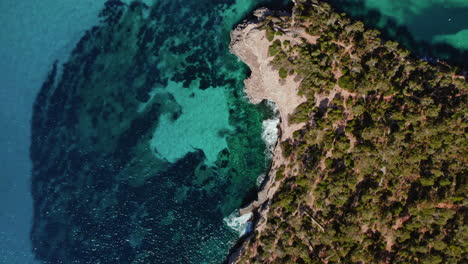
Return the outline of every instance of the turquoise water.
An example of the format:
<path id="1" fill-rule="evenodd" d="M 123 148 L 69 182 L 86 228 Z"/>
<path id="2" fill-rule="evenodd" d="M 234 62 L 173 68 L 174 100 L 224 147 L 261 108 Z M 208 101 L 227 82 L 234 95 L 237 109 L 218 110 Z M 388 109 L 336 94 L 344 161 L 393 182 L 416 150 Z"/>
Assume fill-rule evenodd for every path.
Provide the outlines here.
<path id="1" fill-rule="evenodd" d="M 421 56 L 431 56 L 436 58 L 447 59 L 451 62 L 468 67 L 468 1 L 464 0 L 408 0 L 404 1 L 388 0 L 330 0 L 334 5 L 356 18 L 363 19 L 368 26 L 374 26 L 380 29 L 384 34 L 386 38 L 396 39 Z"/>
<path id="2" fill-rule="evenodd" d="M 0 134 L 0 264 L 26 264 L 39 263 L 33 261 L 32 247 L 29 235 L 32 222 L 32 199 L 30 191 L 31 163 L 29 156 L 31 111 L 35 97 L 54 59 L 66 60 L 67 55 L 85 31 L 98 21 L 97 16 L 105 0 L 63 0 L 59 1 L 53 0 L 29 1 L 1 0 L 0 5 L 0 23 L 2 27 L 0 34 L 0 120 L 1 127 Z"/>
<path id="3" fill-rule="evenodd" d="M 220 263 L 239 237 L 242 226 L 233 226 L 236 211 L 257 188 L 257 178 L 266 172 L 270 163 L 267 153 L 268 147 L 262 137 L 264 120 L 275 117 L 273 111 L 264 104 L 251 105 L 243 94 L 243 82 L 249 71 L 228 49 L 230 30 L 257 5 L 268 1 L 227 0 L 221 1 L 189 1 L 161 0 L 149 5 L 137 2 L 128 5 L 117 1 L 108 1 L 100 16 L 101 23 L 87 32 L 78 43 L 61 71 L 57 64 L 50 73 L 35 101 L 32 125 L 31 159 L 33 163 L 32 194 L 34 202 L 34 214 L 31 238 L 36 257 L 46 263 Z"/>
<path id="4" fill-rule="evenodd" d="M 205 90 L 198 89 L 198 84 L 194 84 L 190 89 L 184 89 L 183 84 L 173 82 L 169 82 L 165 90 L 174 95 L 176 101 L 182 109 L 190 109 L 186 112 L 183 112 L 177 120 L 173 121 L 170 115 L 165 115 L 160 121 L 153 135 L 152 141 L 150 144 L 162 157 L 171 162 L 174 162 L 181 158 L 187 153 L 197 149 L 202 149 L 206 157 L 206 162 L 211 165 L 216 161 L 218 153 L 228 147 L 226 137 L 220 136 L 223 133 L 231 133 L 236 129 L 229 124 L 229 118 L 228 97 L 223 89 L 209 88 Z"/>
<path id="5" fill-rule="evenodd" d="M 31 238 L 34 256 L 44 263 L 220 263 L 239 236 L 240 227 L 229 226 L 237 208 L 256 190 L 256 178 L 267 170 L 269 162 L 265 151 L 267 147 L 262 137 L 262 122 L 273 115 L 266 106 L 253 106 L 247 102 L 242 91 L 242 81 L 248 74 L 246 67 L 228 52 L 229 31 L 258 4 L 282 6 L 284 1 L 225 0 L 209 1 L 165 0 L 147 1 L 146 6 L 137 4 L 129 5 L 110 0 L 100 18 L 101 23 L 87 32 L 75 47 L 73 54 L 61 70 L 59 62 L 45 82 L 35 102 L 32 124 L 32 194 L 34 201 L 34 214 Z M 411 38 L 432 43 L 443 42 L 461 50 L 464 46 L 463 38 L 466 27 L 464 1 L 454 1 L 453 6 L 441 1 L 431 1 L 431 7 L 415 0 L 413 5 L 397 5 L 392 1 L 367 1 L 365 6 L 342 5 L 350 10 L 378 10 L 379 14 L 354 12 L 355 16 L 365 15 L 365 19 L 383 28 L 388 25 L 388 35 L 403 30 L 397 25 L 404 26 Z M 0 244 L 0 263 L 29 263 L 17 256 L 20 249 L 29 250 L 26 244 Z M 2 228 L 10 232 L 0 243 L 14 239 L 17 232 L 10 234 L 13 226 L 24 233 L 29 217 L 18 212 L 12 219 L 9 215 Z M 12 100 L 23 97 L 13 94 L 5 95 L 4 119 L 9 121 L 20 112 Z M 48 36 L 50 43 L 65 42 L 74 47 L 78 35 L 44 35 Z M 424 21 L 444 19 L 448 14 L 457 25 L 449 28 L 446 23 L 436 29 Z M 25 71 L 28 60 L 18 64 L 22 75 L 29 75 Z M 1 44 L 6 46 L 18 45 L 4 37 Z M 12 183 L 28 189 L 28 182 L 24 180 Z M 62 13 L 54 8 L 52 14 L 70 14 L 70 9 Z M 4 160 L 8 161 L 12 152 L 4 151 Z M 28 71 L 46 67 L 32 64 Z M 27 128 L 29 117 L 25 113 L 23 126 Z M 442 4 L 447 5 L 443 12 L 436 12 Z M 9 146 L 17 140 L 8 135 Z M 45 60 L 52 62 L 57 57 L 49 55 Z M 79 16 L 74 23 L 86 22 Z M 22 174 L 11 169 L 11 175 Z M 10 76 L 2 76 L 4 84 Z M 2 200 L 9 200 L 10 196 L 2 196 Z M 49 27 L 58 22 L 51 20 Z"/>
<path id="6" fill-rule="evenodd" d="M 366 8 L 379 10 L 382 14 L 385 20 L 394 19 L 398 25 L 406 25 L 416 39 L 428 41 L 432 43 L 444 42 L 460 49 L 468 49 L 468 1 L 462 0 L 418 0 L 404 1 L 376 0 L 367 0 L 365 3 Z"/>

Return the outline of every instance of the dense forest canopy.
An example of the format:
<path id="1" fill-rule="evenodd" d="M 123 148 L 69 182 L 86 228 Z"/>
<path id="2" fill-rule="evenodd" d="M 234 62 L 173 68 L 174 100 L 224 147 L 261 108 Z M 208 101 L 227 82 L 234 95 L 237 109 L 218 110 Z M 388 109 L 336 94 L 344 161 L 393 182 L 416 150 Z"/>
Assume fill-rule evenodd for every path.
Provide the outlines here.
<path id="1" fill-rule="evenodd" d="M 466 108 L 468 85 L 460 70 L 443 63 L 433 64 L 413 57 L 410 52 L 395 42 L 382 40 L 379 31 L 366 28 L 362 22 L 352 20 L 344 14 L 336 13 L 326 2 L 301 0 L 296 3 L 292 16 L 271 15 L 260 23 L 270 44 L 271 66 L 278 70 L 278 78 L 295 78 L 300 81 L 299 94 L 307 98 L 285 122 L 304 125 L 291 138 L 280 143 L 287 163 L 276 171 L 276 184 L 279 188 L 269 205 L 264 227 L 252 236 L 240 257 L 240 263 L 464 263 L 468 249 L 466 217 L 466 179 L 467 171 Z M 301 40 L 296 43 L 283 36 L 291 36 Z"/>

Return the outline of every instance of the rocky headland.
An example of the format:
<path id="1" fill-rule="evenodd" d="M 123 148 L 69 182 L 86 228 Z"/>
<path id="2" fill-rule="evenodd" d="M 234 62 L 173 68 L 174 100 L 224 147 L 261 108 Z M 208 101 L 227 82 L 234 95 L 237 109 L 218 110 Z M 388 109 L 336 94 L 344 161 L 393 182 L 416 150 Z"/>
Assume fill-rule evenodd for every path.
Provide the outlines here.
<path id="1" fill-rule="evenodd" d="M 264 20 L 274 13 L 266 8 L 261 8 L 253 12 L 257 19 L 245 21 L 236 27 L 231 33 L 230 51 L 250 67 L 251 74 L 245 81 L 245 92 L 250 102 L 254 104 L 258 104 L 265 100 L 272 102 L 276 105 L 280 116 L 280 121 L 279 125 L 280 131 L 278 141 L 283 141 L 292 137 L 292 133 L 304 126 L 304 123 L 296 124 L 289 124 L 288 119 L 298 106 L 306 101 L 306 98 L 298 95 L 298 90 L 300 83 L 300 78 L 296 75 L 290 75 L 284 78 L 280 78 L 278 71 L 275 67 L 271 65 L 272 58 L 269 54 L 270 41 L 266 38 L 266 30 L 261 27 Z M 271 168 L 269 172 L 261 186 L 257 199 L 246 206 L 240 209 L 240 215 L 253 213 L 252 221 L 254 225 L 254 229 L 260 231 L 266 222 L 266 216 L 269 208 L 268 204 L 279 186 L 275 184 L 275 175 L 279 168 L 286 164 L 286 158 L 283 156 L 280 144 L 276 144 L 273 151 L 273 158 Z M 235 263 L 238 255 L 242 249 L 242 241 L 233 251 L 229 258 L 229 263 Z M 292 31 L 288 35 L 278 36 L 275 39 L 287 40 L 297 42 L 302 40 L 294 36 Z M 292 18 L 291 14 L 286 12 L 275 12 L 281 19 L 288 20 Z M 241 241 L 247 240 L 251 238 L 252 234 L 248 234 Z"/>
<path id="2" fill-rule="evenodd" d="M 329 4 L 318 0 L 296 1 L 292 13 L 276 12 L 263 8 L 254 12 L 256 19 L 245 21 L 231 32 L 230 51 L 250 67 L 251 75 L 245 81 L 245 94 L 254 105 L 267 100 L 275 103 L 280 115 L 280 134 L 276 145 L 271 168 L 260 189 L 257 200 L 240 210 L 241 214 L 254 213 L 251 222 L 255 230 L 245 235 L 231 251 L 226 262 L 231 263 L 461 263 L 466 248 L 465 221 L 462 214 L 466 211 L 466 171 L 462 164 L 466 164 L 466 119 L 462 118 L 466 103 L 468 86 L 463 71 L 441 62 L 430 62 L 419 59 L 395 42 L 381 39 L 379 31 L 366 28 L 362 22 L 352 20 L 343 13 L 336 13 Z"/>

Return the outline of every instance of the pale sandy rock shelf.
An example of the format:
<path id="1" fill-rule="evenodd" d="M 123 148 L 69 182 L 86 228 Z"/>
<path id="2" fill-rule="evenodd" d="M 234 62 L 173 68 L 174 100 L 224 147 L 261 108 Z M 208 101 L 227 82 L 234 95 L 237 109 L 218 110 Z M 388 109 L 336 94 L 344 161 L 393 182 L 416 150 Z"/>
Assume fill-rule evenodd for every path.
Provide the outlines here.
<path id="1" fill-rule="evenodd" d="M 288 116 L 294 113 L 297 106 L 306 101 L 306 97 L 301 97 L 297 93 L 300 84 L 300 80 L 294 75 L 290 75 L 283 79 L 279 77 L 278 70 L 273 68 L 270 63 L 273 58 L 268 55 L 268 49 L 271 44 L 266 37 L 266 33 L 264 29 L 259 28 L 259 24 L 270 11 L 267 9 L 263 8 L 254 12 L 258 19 L 255 21 L 246 21 L 231 32 L 231 40 L 230 49 L 232 53 L 249 66 L 251 74 L 245 81 L 245 92 L 250 101 L 254 104 L 258 104 L 264 100 L 268 100 L 275 103 L 279 112 L 281 120 L 280 123 L 281 136 L 278 140 L 283 141 L 291 137 L 293 132 L 303 127 L 303 124 L 296 124 L 292 125 L 288 123 Z M 265 203 L 271 200 L 278 187 L 274 182 L 276 171 L 281 165 L 286 164 L 286 161 L 282 155 L 280 146 L 277 144 L 274 150 L 271 169 L 258 195 L 258 199 L 239 211 L 243 214 L 254 211 L 258 212 L 259 220 L 254 229 L 260 232 L 264 227 L 266 220 L 266 216 L 269 208 Z M 235 263 L 237 256 L 242 249 L 240 246 L 229 258 L 229 263 Z M 287 35 L 274 37 L 283 40 L 298 41 L 297 39 Z"/>

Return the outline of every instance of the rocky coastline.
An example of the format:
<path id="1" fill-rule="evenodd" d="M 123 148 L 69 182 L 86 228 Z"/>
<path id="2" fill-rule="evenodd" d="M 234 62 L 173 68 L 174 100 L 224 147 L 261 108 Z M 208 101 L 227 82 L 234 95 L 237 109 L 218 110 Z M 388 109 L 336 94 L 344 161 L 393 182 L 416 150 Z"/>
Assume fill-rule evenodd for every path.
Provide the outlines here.
<path id="1" fill-rule="evenodd" d="M 224 263 L 310 263 L 314 262 L 371 263 L 462 263 L 464 249 L 459 244 L 466 239 L 461 230 L 466 226 L 461 209 L 466 207 L 463 190 L 466 186 L 459 180 L 463 172 L 463 158 L 466 151 L 461 142 L 466 126 L 460 117 L 466 107 L 466 81 L 464 72 L 440 61 L 420 60 L 398 42 L 382 39 L 380 31 L 365 27 L 363 22 L 353 20 L 344 13 L 336 13 L 331 5 L 321 1 L 296 1 L 292 14 L 269 11 L 263 8 L 254 12 L 257 19 L 244 22 L 231 32 L 230 51 L 251 68 L 251 76 L 245 80 L 245 94 L 254 105 L 266 99 L 275 103 L 280 116 L 279 128 L 280 132 L 275 148 L 271 168 L 258 194 L 258 199 L 240 210 L 240 214 L 253 213 L 250 225 L 255 229 L 240 239 Z"/>
<path id="2" fill-rule="evenodd" d="M 292 114 L 298 105 L 299 105 L 307 100 L 303 97 L 296 94 L 300 84 L 300 79 L 293 75 L 290 75 L 283 79 L 279 77 L 278 70 L 273 68 L 270 64 L 272 59 L 268 54 L 268 49 L 271 44 L 266 37 L 266 30 L 261 28 L 261 22 L 265 20 L 268 16 L 274 13 L 266 8 L 261 8 L 253 12 L 256 18 L 253 20 L 246 20 L 235 28 L 231 33 L 230 51 L 242 61 L 250 67 L 251 75 L 244 81 L 246 95 L 251 103 L 257 104 L 265 100 L 275 103 L 280 116 L 278 141 L 274 148 L 272 162 L 269 172 L 263 181 L 259 190 L 257 199 L 239 210 L 241 215 L 251 213 L 253 214 L 251 221 L 254 230 L 240 238 L 238 242 L 230 251 L 225 263 L 237 263 L 238 257 L 244 249 L 245 243 L 253 237 L 254 233 L 261 231 L 265 224 L 270 202 L 279 186 L 275 182 L 275 175 L 279 167 L 288 163 L 282 154 L 279 142 L 283 141 L 291 137 L 293 132 L 301 128 L 305 124 L 289 124 L 288 120 L 288 116 Z M 279 12 L 273 14 L 286 19 L 292 19 L 292 14 L 285 12 Z M 277 38 L 289 39 L 292 41 L 298 41 L 291 35 L 286 35 Z"/>

